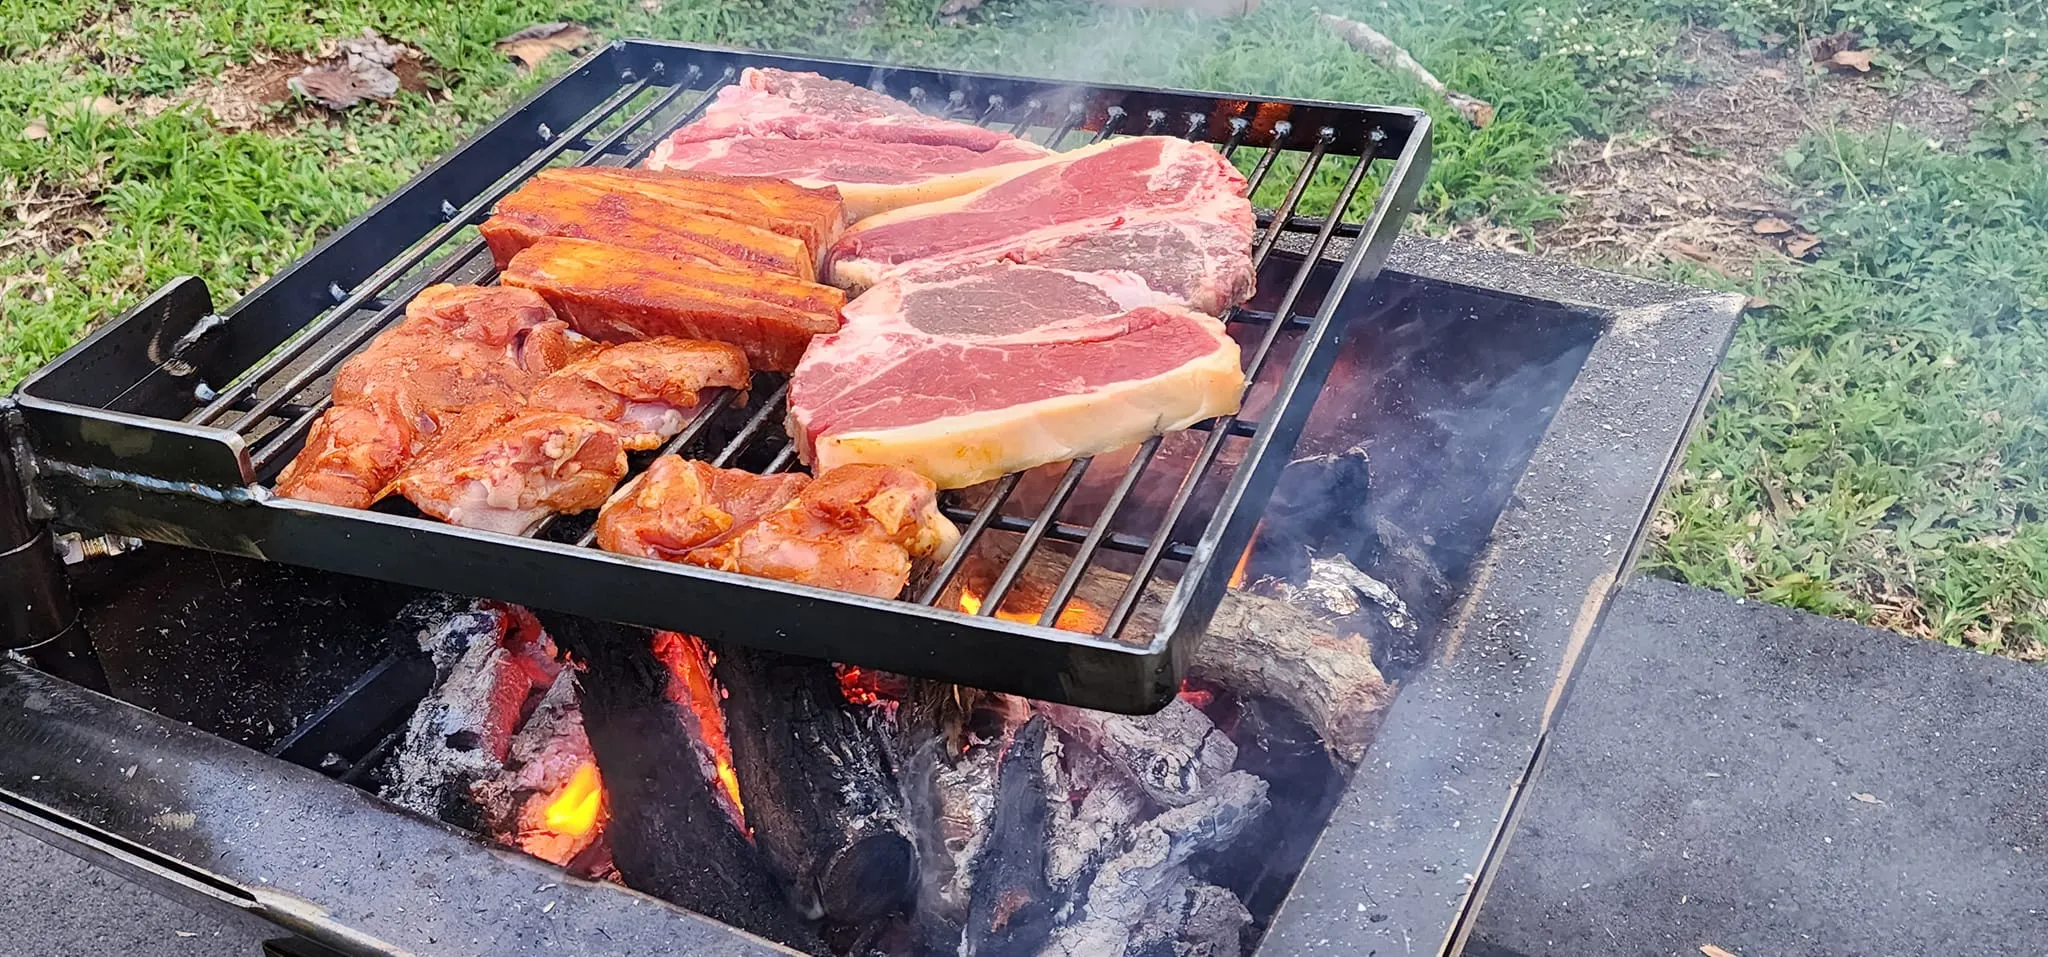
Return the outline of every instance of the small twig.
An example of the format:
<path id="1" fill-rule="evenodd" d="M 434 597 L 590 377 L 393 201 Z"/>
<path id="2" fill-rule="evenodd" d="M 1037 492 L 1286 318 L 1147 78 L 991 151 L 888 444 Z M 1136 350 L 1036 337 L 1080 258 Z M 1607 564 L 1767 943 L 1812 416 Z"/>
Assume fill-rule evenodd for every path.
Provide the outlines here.
<path id="1" fill-rule="evenodd" d="M 1493 105 L 1476 97 L 1452 90 L 1419 63 L 1404 49 L 1387 37 L 1364 23 L 1332 14 L 1318 14 L 1318 21 L 1352 47 L 1388 69 L 1407 74 L 1444 98 L 1448 104 L 1476 128 L 1484 128 L 1492 122 L 1496 111 Z"/>

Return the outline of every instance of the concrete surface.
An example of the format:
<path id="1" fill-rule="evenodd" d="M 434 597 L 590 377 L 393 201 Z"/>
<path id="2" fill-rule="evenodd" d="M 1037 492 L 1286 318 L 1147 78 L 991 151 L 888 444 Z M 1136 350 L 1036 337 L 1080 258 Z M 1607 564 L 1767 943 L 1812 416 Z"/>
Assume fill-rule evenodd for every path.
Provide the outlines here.
<path id="1" fill-rule="evenodd" d="M 1741 957 L 1807 955 L 2048 954 L 2048 670 L 1658 581 L 1636 580 L 1626 588 L 1610 613 L 1550 740 L 1540 773 L 1478 915 L 1468 957 L 1575 955 L 1699 955 L 1709 945 Z"/>

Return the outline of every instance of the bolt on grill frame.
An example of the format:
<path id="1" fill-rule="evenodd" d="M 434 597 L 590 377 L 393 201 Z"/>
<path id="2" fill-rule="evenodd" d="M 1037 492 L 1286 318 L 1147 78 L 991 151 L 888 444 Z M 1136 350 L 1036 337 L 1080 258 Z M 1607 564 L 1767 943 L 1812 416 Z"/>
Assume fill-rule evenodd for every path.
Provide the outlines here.
<path id="1" fill-rule="evenodd" d="M 1348 288 L 1376 277 L 1428 168 L 1430 119 L 1419 110 L 1055 82 L 634 40 L 602 48 L 227 310 L 217 315 L 202 281 L 177 279 L 25 381 L 18 396 L 38 510 L 69 525 L 527 604 L 1102 709 L 1143 713 L 1170 699 L 1327 374 L 1342 332 L 1339 306 Z M 552 519 L 526 537 L 468 530 L 412 516 L 279 499 L 265 489 L 325 408 L 332 371 L 388 325 L 429 283 L 495 281 L 488 254 L 471 228 L 532 174 L 555 163 L 634 165 L 674 128 L 695 118 L 747 65 L 810 71 L 880 89 L 938 115 L 1028 133 L 1057 148 L 1118 135 L 1171 135 L 1214 144 L 1228 157 L 1245 148 L 1263 149 L 1247 176 L 1256 201 L 1279 168 L 1295 168 L 1280 200 L 1260 215 L 1253 254 L 1263 291 L 1281 290 L 1270 308 L 1236 308 L 1224 319 L 1245 346 L 1248 393 L 1266 396 L 1259 417 L 1211 419 L 1189 464 L 1158 467 L 1162 438 L 1142 442 L 1085 525 L 1061 518 L 1094 462 L 1071 461 L 1038 508 L 1010 509 L 1020 476 L 990 482 L 973 506 L 950 494 L 945 510 L 964 525 L 961 547 L 900 600 L 874 598 L 601 552 L 589 546 L 588 517 Z M 709 398 L 664 450 L 771 473 L 794 465 L 794 447 L 779 430 L 787 382 L 763 374 L 745 401 L 727 391 Z M 1093 635 L 1051 627 L 1104 553 L 1123 553 L 1131 581 Z M 1014 547 L 975 614 L 938 606 L 974 548 L 993 532 L 1016 535 Z M 1065 572 L 1036 622 L 995 617 L 1033 554 L 1065 559 Z M 1182 566 L 1156 634 L 1122 635 L 1150 583 L 1168 562 Z M 1174 482 L 1148 532 L 1121 530 L 1142 479 Z M 1342 174 L 1327 215 L 1298 211 L 1311 184 L 1325 167 Z M 1276 251 L 1288 233 L 1307 238 L 1303 253 Z M 1312 273 L 1327 278 L 1327 292 L 1308 293 Z M 1327 255 L 1338 237 L 1350 243 L 1342 259 Z M 1220 464 L 1235 441 L 1237 465 Z M 1177 531 L 1199 519 L 1198 536 Z"/>

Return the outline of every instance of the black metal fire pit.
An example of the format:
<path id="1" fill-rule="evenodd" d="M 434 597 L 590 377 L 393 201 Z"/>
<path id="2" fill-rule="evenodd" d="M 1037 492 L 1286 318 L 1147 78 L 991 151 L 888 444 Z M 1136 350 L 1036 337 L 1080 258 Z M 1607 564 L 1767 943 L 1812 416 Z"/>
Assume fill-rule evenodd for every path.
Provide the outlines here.
<path id="1" fill-rule="evenodd" d="M 1299 851 L 1279 851 L 1261 954 L 1452 952 L 1484 888 L 1491 856 L 1614 585 L 1632 562 L 1660 484 L 1678 457 L 1741 300 L 1519 257 L 1412 240 L 1398 245 L 1380 279 L 1349 290 L 1347 333 L 1332 359 L 1331 384 L 1308 414 L 1297 457 L 1362 447 L 1372 467 L 1364 499 L 1330 519 L 1344 530 L 1398 527 L 1448 583 L 1442 603 L 1415 605 L 1416 627 L 1407 645 L 1379 649 L 1402 689 L 1356 774 L 1291 833 Z M 622 888 L 567 879 L 560 870 L 386 804 L 358 788 L 430 680 L 392 616 L 419 596 L 415 589 L 195 550 L 151 546 L 71 566 L 78 620 L 57 609 L 41 618 L 38 662 L 103 664 L 106 694 L 12 661 L 0 667 L 0 821 L 198 904 L 252 911 L 306 938 L 349 953 L 785 953 L 780 947 Z M 1386 577 L 1390 559 L 1367 545 L 1347 552 L 1363 570 Z M 1284 487 L 1268 516 L 1302 504 Z M 1340 236 L 1324 259 L 1346 253 Z"/>

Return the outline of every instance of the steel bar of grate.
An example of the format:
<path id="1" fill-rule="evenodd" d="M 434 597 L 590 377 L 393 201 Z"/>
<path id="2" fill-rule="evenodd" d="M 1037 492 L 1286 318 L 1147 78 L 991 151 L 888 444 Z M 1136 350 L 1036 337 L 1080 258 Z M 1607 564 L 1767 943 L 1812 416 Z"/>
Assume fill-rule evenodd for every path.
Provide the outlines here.
<path id="1" fill-rule="evenodd" d="M 1037 624 L 1051 628 L 1069 602 L 1133 488 L 1158 451 L 1163 438 L 1155 435 L 1139 445 L 1125 476 L 1105 504 L 1052 595 Z M 1281 205 L 1275 221 L 1284 221 L 1295 209 L 1306 186 L 1318 168 L 1334 133 L 1323 129 Z M 1212 455 L 1199 459 L 1182 486 L 1181 496 L 1191 495 Z M 1173 526 L 1167 522 L 1162 533 L 1143 544 L 1143 555 L 1156 556 L 1165 544 Z M 1273 247 L 1272 240 L 1278 233 L 1270 233 L 1253 253 L 1254 270 L 1262 267 Z M 1269 148 L 1255 165 L 1254 174 L 1262 181 L 1279 150 Z M 1246 382 L 1247 394 L 1262 370 L 1263 349 L 1247 367 Z M 1316 256 L 1309 256 L 1296 270 L 1293 287 L 1298 289 L 1314 266 Z M 1216 429 L 1212 426 L 1211 443 L 1218 445 L 1232 432 L 1229 428 Z M 1100 633 L 1114 639 L 1123 622 L 1116 619 Z M 1269 324 L 1268 339 L 1286 324 L 1274 323 Z M 1147 567 L 1146 578 L 1156 563 L 1156 559 Z M 1281 311 L 1291 307 L 1291 298 Z M 1143 577 L 1132 579 L 1142 585 Z M 1361 159 L 1361 168 L 1369 164 Z"/>
<path id="2" fill-rule="evenodd" d="M 1031 525 L 1023 534 L 1013 554 L 989 589 L 979 613 L 984 616 L 993 616 L 1002 605 L 1014 583 L 1028 564 L 1030 558 L 1077 487 L 1092 461 L 1092 457 L 1083 457 L 1069 462 L 1064 474 Z"/>
<path id="3" fill-rule="evenodd" d="M 1161 548 L 1231 433 L 1228 428 L 1217 428 L 1210 432 L 1186 482 L 1178 492 L 1162 518 L 1151 549 L 1141 559 L 1104 628 L 1104 635 L 1116 635 L 1133 612 L 1161 558 Z M 1321 258 L 1331 238 L 1331 228 L 1348 208 L 1371 165 L 1370 157 L 1360 157 L 1335 200 L 1325 229 L 1317 235 L 1276 310 L 1281 315 L 1289 314 L 1306 284 L 1311 266 Z M 1249 377 L 1254 379 L 1267 363 L 1284 324 L 1274 323 L 1270 325 L 1248 364 Z"/>
<path id="4" fill-rule="evenodd" d="M 715 467 L 726 468 L 743 452 L 770 422 L 778 420 L 790 386 L 786 379 L 768 397 L 739 431 L 709 463 Z"/>
<path id="5" fill-rule="evenodd" d="M 336 344 L 271 396 L 292 396 L 365 344 L 376 333 L 381 331 L 418 289 L 447 279 L 485 250 L 479 238 L 448 255 L 432 273 L 413 285 L 408 295 L 377 313 L 359 329 Z M 331 405 L 331 396 L 324 396 L 269 439 L 251 458 L 258 472 L 264 472 L 282 451 L 301 438 L 316 417 Z M 585 152 L 576 165 L 583 165 L 642 126 L 688 90 L 679 84 L 644 108 L 602 140 L 597 148 Z M 657 137 L 635 149 L 628 157 L 627 164 L 635 163 L 661 141 Z M 684 118 L 683 123 L 707 106 L 718 88 L 714 84 Z M 523 183 L 523 178 L 509 183 L 491 197 L 492 203 Z M 237 431 L 245 431 L 261 414 L 251 413 L 237 423 Z M 719 82 L 730 82 L 731 70 Z M 688 76 L 697 76 L 696 67 L 692 67 Z M 591 125 L 605 117 L 597 116 Z"/>
<path id="6" fill-rule="evenodd" d="M 599 105 L 590 115 L 519 167 L 499 187 L 475 198 L 405 254 L 375 272 L 330 310 L 326 317 L 311 324 L 298 338 L 258 364 L 189 419 L 199 425 L 213 424 L 271 375 L 302 355 L 314 342 L 427 257 L 474 218 L 534 172 L 571 147 L 589 130 L 646 88 L 649 81 L 641 80 L 629 85 Z M 268 408 L 261 402 L 243 415 L 242 422 L 260 420 Z M 275 391 L 268 399 L 271 407 L 296 393 L 296 387 Z M 390 302 L 379 311 L 387 311 L 398 304 Z"/>
<path id="7" fill-rule="evenodd" d="M 1021 479 L 1021 473 L 1009 473 L 998 479 L 991 488 L 988 499 L 965 520 L 967 524 L 952 554 L 933 572 L 931 580 L 917 599 L 920 604 L 933 605 L 941 598 L 945 590 L 985 531 L 995 519 Z"/>

